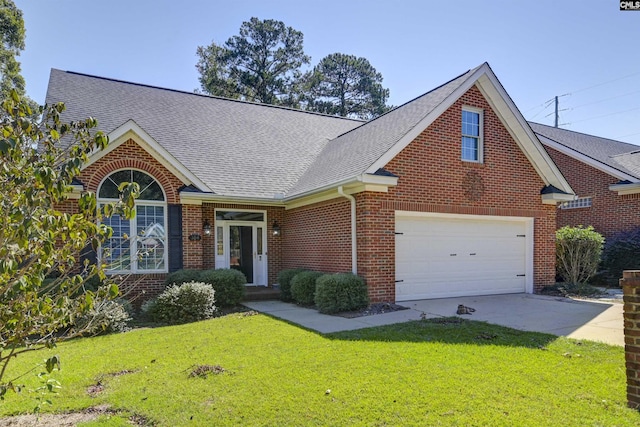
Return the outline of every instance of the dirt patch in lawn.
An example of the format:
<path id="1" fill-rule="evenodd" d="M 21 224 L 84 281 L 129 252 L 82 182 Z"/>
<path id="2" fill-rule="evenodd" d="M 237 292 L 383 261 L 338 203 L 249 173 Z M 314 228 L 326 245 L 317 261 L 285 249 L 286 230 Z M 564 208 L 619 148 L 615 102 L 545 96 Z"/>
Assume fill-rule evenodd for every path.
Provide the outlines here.
<path id="1" fill-rule="evenodd" d="M 95 420 L 101 415 L 112 414 L 116 414 L 116 411 L 111 410 L 108 405 L 102 405 L 90 408 L 83 411 L 58 414 L 29 414 L 7 417 L 0 419 L 0 427 L 48 427 L 52 426 L 61 427 L 73 427 L 80 423 Z M 132 425 L 136 425 L 141 426 L 146 424 L 133 423 Z M 136 422 L 132 418 L 130 421 Z"/>
<path id="2" fill-rule="evenodd" d="M 336 315 L 341 317 L 348 318 L 354 318 L 373 315 L 381 314 L 403 310 L 409 309 L 408 308 L 394 303 L 383 302 L 381 303 L 376 303 L 372 304 L 365 308 L 359 310 L 337 313 Z"/>

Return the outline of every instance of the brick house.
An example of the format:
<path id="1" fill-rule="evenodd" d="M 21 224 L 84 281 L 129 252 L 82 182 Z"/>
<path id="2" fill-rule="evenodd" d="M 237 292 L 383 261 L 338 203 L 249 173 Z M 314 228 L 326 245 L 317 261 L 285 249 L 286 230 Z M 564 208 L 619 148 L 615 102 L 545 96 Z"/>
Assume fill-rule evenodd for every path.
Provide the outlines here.
<path id="1" fill-rule="evenodd" d="M 530 122 L 532 128 L 577 195 L 578 199 L 560 204 L 557 216 L 558 227 L 566 226 L 590 225 L 606 238 L 610 238 L 621 232 L 629 231 L 640 227 L 640 147 L 632 144 Z"/>
<path id="2" fill-rule="evenodd" d="M 372 301 L 397 301 L 424 298 L 534 291 L 555 281 L 556 204 L 573 199 L 573 190 L 557 168 L 486 63 L 369 122 L 340 118 L 283 108 L 176 91 L 52 69 L 46 102 L 66 102 L 65 121 L 94 115 L 111 140 L 108 150 L 94 154 L 80 176 L 74 192 L 95 191 L 100 202 L 117 199 L 117 183 L 134 180 L 143 187 L 135 220 L 110 219 L 115 234 L 109 243 L 110 255 L 101 259 L 113 273 L 130 273 L 150 293 L 158 292 L 167 272 L 182 268 L 239 268 L 253 286 L 273 286 L 281 269 L 299 267 L 329 272 L 353 272 L 365 278 Z"/>

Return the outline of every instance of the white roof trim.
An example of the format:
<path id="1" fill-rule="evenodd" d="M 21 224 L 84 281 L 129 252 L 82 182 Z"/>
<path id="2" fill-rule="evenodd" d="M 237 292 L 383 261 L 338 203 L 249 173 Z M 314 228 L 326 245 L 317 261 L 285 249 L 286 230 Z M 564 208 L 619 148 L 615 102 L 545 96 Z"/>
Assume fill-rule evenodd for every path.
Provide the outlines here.
<path id="1" fill-rule="evenodd" d="M 618 195 L 625 195 L 636 194 L 640 193 L 640 182 L 636 182 L 632 183 L 613 184 L 609 186 L 610 190 L 618 193 Z"/>
<path id="2" fill-rule="evenodd" d="M 204 182 L 199 179 L 153 138 L 133 120 L 131 119 L 108 134 L 110 142 L 104 150 L 99 150 L 95 151 L 90 155 L 89 160 L 83 167 L 84 169 L 110 153 L 129 139 L 133 139 L 156 160 L 177 177 L 186 185 L 192 184 L 202 191 L 212 191 Z"/>
<path id="3" fill-rule="evenodd" d="M 575 200 L 577 196 L 573 194 L 550 193 L 541 195 L 543 204 L 556 204 L 564 202 L 571 201 Z"/>
<path id="4" fill-rule="evenodd" d="M 536 133 L 541 142 L 545 145 L 577 160 L 597 169 L 622 181 L 638 182 L 638 179 L 621 171 L 583 154 L 582 153 L 538 133 Z"/>
<path id="5" fill-rule="evenodd" d="M 551 185 L 567 193 L 574 193 L 571 187 L 543 147 L 487 63 L 485 63 L 479 67 L 453 92 L 389 150 L 366 170 L 370 173 L 382 168 L 398 154 L 475 84 L 486 98 L 502 122 L 546 185 Z"/>
<path id="6" fill-rule="evenodd" d="M 406 134 L 375 162 L 366 170 L 366 173 L 372 174 L 384 167 L 415 139 L 469 89 L 473 86 L 477 77 L 473 78 L 477 73 L 481 69 L 488 65 L 486 63 L 463 83 L 450 95 L 419 122 Z"/>

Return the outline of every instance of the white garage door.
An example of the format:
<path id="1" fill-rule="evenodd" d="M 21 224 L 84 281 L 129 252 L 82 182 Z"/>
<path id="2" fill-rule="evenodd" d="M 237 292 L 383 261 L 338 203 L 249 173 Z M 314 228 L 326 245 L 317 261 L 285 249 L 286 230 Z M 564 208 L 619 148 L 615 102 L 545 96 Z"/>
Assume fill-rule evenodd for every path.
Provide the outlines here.
<path id="1" fill-rule="evenodd" d="M 531 271 L 532 260 L 527 260 L 532 237 L 527 235 L 530 229 L 530 221 L 525 218 L 498 219 L 498 217 L 486 217 L 466 215 L 428 216 L 396 212 L 396 301 L 420 299 L 525 292 Z"/>

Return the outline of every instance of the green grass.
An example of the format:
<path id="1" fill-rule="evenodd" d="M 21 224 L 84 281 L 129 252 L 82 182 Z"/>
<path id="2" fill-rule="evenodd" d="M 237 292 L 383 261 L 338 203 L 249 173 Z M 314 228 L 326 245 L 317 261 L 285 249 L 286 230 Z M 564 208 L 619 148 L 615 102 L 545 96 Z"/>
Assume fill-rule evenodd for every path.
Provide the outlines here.
<path id="1" fill-rule="evenodd" d="M 445 320 L 440 322 L 420 321 L 343 333 L 321 335 L 263 315 L 233 315 L 181 326 L 136 330 L 123 334 L 77 340 L 59 346 L 56 350 L 62 360 L 62 371 L 54 373 L 64 387 L 43 410 L 70 411 L 105 404 L 124 412 L 83 424 L 87 426 L 126 425 L 123 420 L 134 414 L 157 426 L 305 426 L 309 425 L 382 426 L 502 426 L 639 426 L 640 414 L 627 408 L 623 348 L 585 341 L 581 342 L 538 333 L 521 332 L 480 322 Z M 30 411 L 34 405 L 33 395 L 26 392 L 10 395 L 0 405 L 0 416 Z M 42 352 L 18 358 L 11 371 L 23 371 L 50 354 Z M 219 365 L 226 371 L 203 378 L 189 376 L 194 365 Z M 105 389 L 95 397 L 88 396 L 86 388 L 100 381 Z M 38 383 L 33 375 L 25 377 L 33 388 Z"/>

